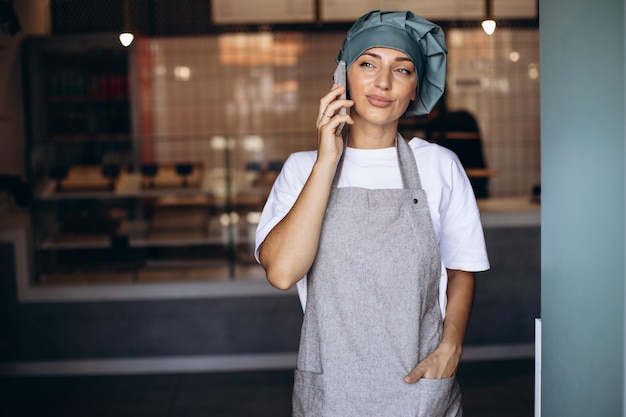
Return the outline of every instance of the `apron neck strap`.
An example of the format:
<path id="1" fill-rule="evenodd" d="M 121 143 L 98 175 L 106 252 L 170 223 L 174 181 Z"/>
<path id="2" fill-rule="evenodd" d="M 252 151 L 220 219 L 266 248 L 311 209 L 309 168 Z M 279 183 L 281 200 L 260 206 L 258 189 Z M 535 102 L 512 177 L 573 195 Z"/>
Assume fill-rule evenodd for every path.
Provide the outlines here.
<path id="1" fill-rule="evenodd" d="M 396 138 L 396 147 L 398 155 L 400 170 L 402 178 L 403 186 L 405 188 L 417 190 L 418 189 L 422 189 L 421 181 L 414 154 L 410 146 L 400 133 L 397 133 Z"/>
<path id="2" fill-rule="evenodd" d="M 396 139 L 396 147 L 398 156 L 399 164 L 403 186 L 403 188 L 416 190 L 422 188 L 419 174 L 413 151 L 401 134 L 397 132 Z M 335 175 L 333 181 L 333 187 L 337 187 L 339 178 L 343 167 L 344 156 L 346 152 L 347 144 L 347 138 L 344 138 L 343 152 L 338 163 Z"/>

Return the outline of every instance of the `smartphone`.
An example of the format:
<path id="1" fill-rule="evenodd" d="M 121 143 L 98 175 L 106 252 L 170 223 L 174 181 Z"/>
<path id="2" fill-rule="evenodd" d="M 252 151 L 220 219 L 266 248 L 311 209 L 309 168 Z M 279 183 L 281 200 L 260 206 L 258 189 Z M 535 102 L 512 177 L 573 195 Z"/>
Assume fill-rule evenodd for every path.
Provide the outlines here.
<path id="1" fill-rule="evenodd" d="M 340 60 L 334 73 L 333 78 L 334 83 L 341 85 L 346 85 L 346 61 Z M 342 123 L 337 127 L 335 135 L 340 135 L 345 123 Z M 341 114 L 346 114 L 347 112 L 346 107 L 341 107 L 338 113 Z M 345 91 L 340 97 L 340 99 L 344 99 L 348 96 Z"/>

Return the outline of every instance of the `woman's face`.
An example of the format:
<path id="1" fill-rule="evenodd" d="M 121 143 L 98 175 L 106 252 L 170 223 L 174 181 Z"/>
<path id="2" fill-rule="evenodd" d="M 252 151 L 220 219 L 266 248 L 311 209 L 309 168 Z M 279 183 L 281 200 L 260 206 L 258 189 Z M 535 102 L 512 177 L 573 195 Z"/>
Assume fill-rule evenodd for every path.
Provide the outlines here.
<path id="1" fill-rule="evenodd" d="M 411 100 L 415 99 L 418 79 L 414 64 L 406 53 L 390 48 L 376 47 L 367 50 L 352 63 L 348 70 L 347 81 L 350 98 L 355 102 L 350 114 L 357 123 L 360 118 L 372 124 L 382 125 L 397 121 L 404 113 L 408 107 Z"/>

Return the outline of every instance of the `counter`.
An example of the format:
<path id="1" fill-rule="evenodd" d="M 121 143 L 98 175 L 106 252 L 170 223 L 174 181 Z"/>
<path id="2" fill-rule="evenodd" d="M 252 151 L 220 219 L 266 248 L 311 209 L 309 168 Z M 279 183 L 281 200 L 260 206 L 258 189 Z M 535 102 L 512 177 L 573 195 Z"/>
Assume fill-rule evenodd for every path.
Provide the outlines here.
<path id="1" fill-rule="evenodd" d="M 264 279 L 206 282 L 176 282 L 40 286 L 31 284 L 27 226 L 3 216 L 0 238 L 0 255 L 14 258 L 14 268 L 4 268 L 3 291 L 4 296 L 2 317 L 7 327 L 8 344 L 0 348 L 0 374 L 40 374 L 182 372 L 246 369 L 290 368 L 294 365 L 302 317 L 300 305 L 294 290 L 283 292 L 272 288 Z M 475 302 L 467 333 L 464 360 L 491 360 L 501 358 L 532 357 L 534 350 L 534 320 L 540 312 L 540 207 L 521 199 L 492 199 L 479 202 L 491 266 L 491 270 L 477 274 Z"/>

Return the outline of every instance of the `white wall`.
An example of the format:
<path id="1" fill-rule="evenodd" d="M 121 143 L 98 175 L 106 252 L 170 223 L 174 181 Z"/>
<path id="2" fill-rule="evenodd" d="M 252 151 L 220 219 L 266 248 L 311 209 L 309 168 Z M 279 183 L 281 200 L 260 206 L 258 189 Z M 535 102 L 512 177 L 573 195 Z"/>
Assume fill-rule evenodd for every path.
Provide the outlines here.
<path id="1" fill-rule="evenodd" d="M 164 162 L 168 158 L 208 158 L 215 153 L 208 142 L 211 135 L 261 135 L 265 140 L 264 158 L 282 160 L 291 152 L 316 147 L 315 118 L 320 96 L 328 89 L 330 75 L 334 69 L 334 59 L 346 33 L 340 32 L 325 33 L 295 32 L 291 33 L 242 33 L 213 36 L 155 38 L 151 42 L 153 73 L 155 135 L 165 139 L 155 146 L 158 160 Z M 498 173 L 490 180 L 490 196 L 495 197 L 530 197 L 532 187 L 540 182 L 539 81 L 539 34 L 537 29 L 499 28 L 491 38 L 478 28 L 457 28 L 447 31 L 446 36 L 449 51 L 447 104 L 450 110 L 468 110 L 475 116 L 481 130 L 487 165 Z M 177 69 L 187 69 L 187 77 L 177 76 Z M 243 155 L 239 162 L 242 168 L 246 158 L 256 158 L 252 155 Z M 207 159 L 206 166 L 215 165 Z"/>

